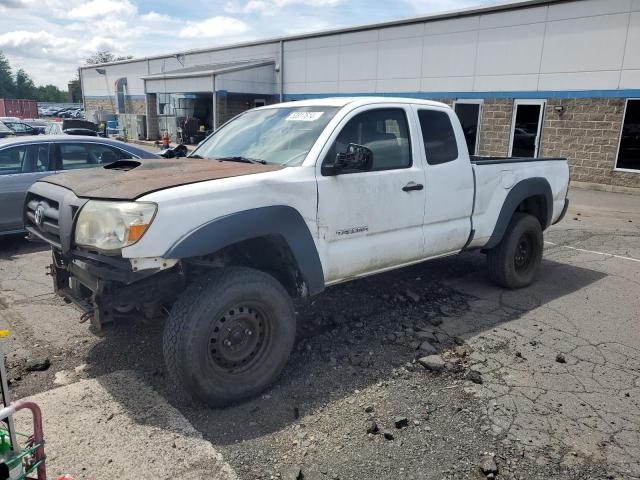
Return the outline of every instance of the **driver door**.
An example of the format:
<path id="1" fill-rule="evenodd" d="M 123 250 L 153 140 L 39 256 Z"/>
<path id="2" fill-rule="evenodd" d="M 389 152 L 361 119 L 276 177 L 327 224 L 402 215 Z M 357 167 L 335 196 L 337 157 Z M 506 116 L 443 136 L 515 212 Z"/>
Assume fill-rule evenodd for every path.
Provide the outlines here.
<path id="1" fill-rule="evenodd" d="M 412 152 L 418 151 L 410 107 L 402 104 L 387 104 L 357 109 L 345 118 L 333 134 L 324 150 L 323 163 L 330 164 L 334 162 L 337 154 L 344 152 L 350 143 L 363 145 L 373 152 L 372 170 L 336 174 L 323 176 L 321 166 L 317 165 L 318 195 L 318 219 L 321 253 L 325 270 L 325 282 L 331 283 L 420 260 L 424 254 L 423 221 L 425 210 L 425 173 L 419 156 L 414 156 Z"/>

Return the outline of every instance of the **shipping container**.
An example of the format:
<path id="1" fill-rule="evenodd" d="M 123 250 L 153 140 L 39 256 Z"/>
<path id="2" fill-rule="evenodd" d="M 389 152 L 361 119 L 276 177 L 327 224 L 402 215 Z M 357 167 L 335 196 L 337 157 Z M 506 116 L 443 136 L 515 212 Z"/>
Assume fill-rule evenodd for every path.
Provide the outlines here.
<path id="1" fill-rule="evenodd" d="M 0 99 L 0 117 L 36 118 L 38 118 L 37 102 L 35 100 L 17 99 Z"/>

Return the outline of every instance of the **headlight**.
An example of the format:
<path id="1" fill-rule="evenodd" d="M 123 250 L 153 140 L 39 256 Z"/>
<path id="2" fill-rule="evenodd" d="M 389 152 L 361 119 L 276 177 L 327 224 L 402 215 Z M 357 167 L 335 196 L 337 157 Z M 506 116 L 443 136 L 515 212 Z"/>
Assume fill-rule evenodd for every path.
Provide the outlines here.
<path id="1" fill-rule="evenodd" d="M 79 245 L 96 248 L 100 250 L 109 251 L 118 250 L 134 243 L 142 237 L 152 221 L 157 209 L 156 203 L 130 202 L 88 201 L 81 210 L 77 220 L 75 232 L 75 243 Z"/>

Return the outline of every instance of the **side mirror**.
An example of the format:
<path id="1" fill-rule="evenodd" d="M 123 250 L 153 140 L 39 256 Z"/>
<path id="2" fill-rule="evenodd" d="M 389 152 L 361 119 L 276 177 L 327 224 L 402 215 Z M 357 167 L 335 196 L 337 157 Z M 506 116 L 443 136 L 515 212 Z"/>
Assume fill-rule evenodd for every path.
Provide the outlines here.
<path id="1" fill-rule="evenodd" d="M 338 153 L 333 164 L 325 165 L 321 168 L 324 175 L 337 175 L 343 172 L 366 171 L 372 169 L 373 159 L 373 152 L 368 148 L 364 146 L 352 143 L 350 143 L 347 147 L 345 152 Z"/>

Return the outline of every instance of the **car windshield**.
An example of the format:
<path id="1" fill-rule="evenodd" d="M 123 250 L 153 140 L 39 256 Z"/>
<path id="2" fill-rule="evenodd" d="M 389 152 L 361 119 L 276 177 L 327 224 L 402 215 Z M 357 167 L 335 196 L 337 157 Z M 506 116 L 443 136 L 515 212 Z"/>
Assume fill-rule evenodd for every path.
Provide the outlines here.
<path id="1" fill-rule="evenodd" d="M 296 166 L 300 165 L 324 128 L 337 111 L 338 107 L 315 106 L 309 107 L 291 107 L 271 108 L 248 111 L 231 121 L 203 142 L 190 156 L 211 159 L 233 159 L 237 161 L 254 161 L 262 163 Z"/>

